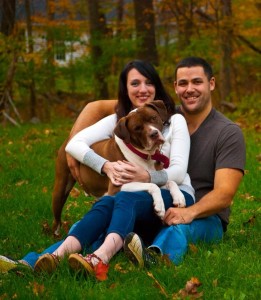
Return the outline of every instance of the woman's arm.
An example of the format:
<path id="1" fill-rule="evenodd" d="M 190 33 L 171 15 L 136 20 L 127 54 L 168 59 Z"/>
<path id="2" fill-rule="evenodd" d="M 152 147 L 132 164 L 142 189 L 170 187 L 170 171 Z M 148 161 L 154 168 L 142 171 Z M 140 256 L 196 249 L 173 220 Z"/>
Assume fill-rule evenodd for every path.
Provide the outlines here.
<path id="1" fill-rule="evenodd" d="M 114 113 L 115 111 L 115 106 L 118 100 L 100 100 L 88 103 L 83 109 L 79 115 L 70 133 L 69 140 L 77 133 L 83 129 L 89 126 L 94 124 L 103 118 Z M 67 163 L 71 173 L 76 180 L 81 184 L 82 184 L 80 176 L 79 167 L 79 162 L 72 156 L 68 152 L 66 155 Z"/>
<path id="2" fill-rule="evenodd" d="M 103 165 L 107 160 L 96 154 L 90 147 L 93 144 L 99 141 L 106 139 L 111 138 L 116 124 L 116 113 L 101 120 L 93 125 L 86 128 L 79 132 L 73 137 L 71 139 L 68 143 L 65 149 L 67 153 L 71 155 L 80 162 L 92 168 L 96 171 L 100 173 Z"/>
<path id="3" fill-rule="evenodd" d="M 190 137 L 186 121 L 184 117 L 180 114 L 176 114 L 171 117 L 171 121 L 170 128 L 167 139 L 169 139 L 170 143 L 170 156 L 169 154 L 170 162 L 170 166 L 165 170 L 168 176 L 168 180 L 172 180 L 179 184 L 183 182 L 185 177 L 187 173 L 188 164 L 190 149 Z"/>

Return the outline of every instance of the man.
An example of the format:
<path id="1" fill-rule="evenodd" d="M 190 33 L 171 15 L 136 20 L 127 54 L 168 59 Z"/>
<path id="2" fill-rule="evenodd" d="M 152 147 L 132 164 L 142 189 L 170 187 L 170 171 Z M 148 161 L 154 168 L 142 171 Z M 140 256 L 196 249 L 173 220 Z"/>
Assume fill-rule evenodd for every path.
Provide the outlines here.
<path id="1" fill-rule="evenodd" d="M 243 135 L 239 127 L 214 109 L 212 105 L 211 93 L 215 88 L 215 82 L 210 65 L 203 59 L 195 57 L 189 57 L 179 62 L 176 68 L 174 87 L 177 95 L 181 102 L 180 112 L 185 116 L 191 138 L 191 146 L 188 170 L 196 195 L 196 203 L 192 206 L 185 208 L 169 208 L 165 215 L 164 221 L 166 225 L 155 238 L 151 248 L 168 255 L 174 263 L 178 264 L 186 252 L 189 244 L 199 241 L 217 241 L 221 239 L 229 224 L 230 207 L 244 173 L 245 159 L 245 147 Z M 131 260 L 143 266 L 148 256 L 141 240 L 137 234 L 131 233 L 125 240 L 125 251 Z"/>

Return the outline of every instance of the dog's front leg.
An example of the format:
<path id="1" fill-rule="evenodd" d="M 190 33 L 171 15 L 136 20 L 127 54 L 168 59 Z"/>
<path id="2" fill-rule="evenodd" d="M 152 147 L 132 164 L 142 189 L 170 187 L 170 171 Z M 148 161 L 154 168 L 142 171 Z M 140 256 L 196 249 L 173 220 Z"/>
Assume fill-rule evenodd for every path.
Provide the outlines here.
<path id="1" fill-rule="evenodd" d="M 163 198 L 162 198 L 160 189 L 156 184 L 152 183 L 131 182 L 123 185 L 122 184 L 121 191 L 135 192 L 133 191 L 147 191 L 152 196 L 153 200 L 153 204 L 155 212 L 162 220 L 165 214 L 165 208 Z"/>
<path id="2" fill-rule="evenodd" d="M 183 194 L 180 190 L 176 182 L 172 181 L 168 181 L 166 184 L 166 188 L 170 190 L 170 193 L 173 199 L 173 203 L 174 207 L 186 207 L 186 203 L 185 198 Z"/>

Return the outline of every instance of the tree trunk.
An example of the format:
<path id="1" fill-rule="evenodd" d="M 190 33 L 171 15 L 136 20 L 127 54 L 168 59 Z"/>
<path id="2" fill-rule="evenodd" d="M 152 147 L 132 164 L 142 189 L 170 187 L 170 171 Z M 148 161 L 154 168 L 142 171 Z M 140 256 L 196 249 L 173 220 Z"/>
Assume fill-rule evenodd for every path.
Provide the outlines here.
<path id="1" fill-rule="evenodd" d="M 16 0 L 2 0 L 2 6 L 1 31 L 4 35 L 8 36 L 12 34 L 15 22 L 16 3 Z"/>
<path id="2" fill-rule="evenodd" d="M 220 26 L 219 36 L 220 42 L 221 51 L 220 70 L 220 89 L 221 97 L 222 101 L 228 101 L 231 93 L 231 89 L 232 63 L 232 54 L 233 48 L 232 44 L 233 34 L 232 8 L 231 0 L 221 0 L 221 8 L 222 22 L 223 26 Z"/>
<path id="3" fill-rule="evenodd" d="M 159 63 L 158 54 L 156 46 L 155 27 L 155 18 L 153 4 L 153 0 L 134 0 L 134 7 L 135 17 L 136 31 L 137 37 L 140 43 L 138 46 L 137 52 L 138 58 L 142 59 L 147 60 L 156 65 Z"/>
<path id="4" fill-rule="evenodd" d="M 28 76 L 30 76 L 30 84 L 29 88 L 30 92 L 30 117 L 32 118 L 36 116 L 36 101 L 35 82 L 34 75 L 35 71 L 34 60 L 32 57 L 28 64 L 29 71 Z M 27 26 L 27 30 L 28 36 L 27 34 L 28 40 L 28 51 L 31 55 L 33 52 L 33 45 L 32 26 L 31 17 L 30 0 L 25 0 L 26 21 Z"/>
<path id="5" fill-rule="evenodd" d="M 121 34 L 122 30 L 123 13 L 124 11 L 124 0 L 117 0 L 117 18 L 116 23 L 117 21 L 116 30 L 116 36 L 119 36 Z"/>
<path id="6" fill-rule="evenodd" d="M 173 15 L 175 16 L 177 29 L 177 43 L 179 51 L 183 51 L 186 47 L 190 46 L 191 38 L 196 29 L 196 25 L 193 19 L 194 13 L 194 11 L 196 7 L 195 1 L 191 0 L 187 1 L 181 0 L 174 0 L 176 1 L 171 1 L 167 2 L 167 6 L 170 10 Z"/>
<path id="7" fill-rule="evenodd" d="M 46 86 L 48 86 L 48 90 L 52 95 L 55 91 L 55 84 L 54 63 L 54 40 L 53 29 L 51 25 L 47 23 L 47 71 Z M 47 14 L 49 23 L 51 23 L 54 19 L 54 0 L 47 0 Z"/>
<path id="8" fill-rule="evenodd" d="M 89 15 L 90 37 L 91 57 L 93 64 L 95 67 L 94 73 L 95 87 L 95 97 L 98 98 L 105 98 L 105 99 L 109 97 L 108 88 L 106 80 L 107 71 L 108 64 L 105 60 L 104 64 L 102 59 L 103 53 L 103 49 L 100 43 L 106 36 L 107 32 L 105 16 L 101 13 L 100 8 L 99 1 L 87 0 L 88 9 Z"/>

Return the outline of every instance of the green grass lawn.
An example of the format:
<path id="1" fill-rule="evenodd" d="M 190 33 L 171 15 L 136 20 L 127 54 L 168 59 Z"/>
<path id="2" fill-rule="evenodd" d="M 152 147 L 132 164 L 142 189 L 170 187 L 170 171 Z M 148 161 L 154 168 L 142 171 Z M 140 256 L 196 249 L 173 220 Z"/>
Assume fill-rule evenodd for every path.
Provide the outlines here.
<path id="1" fill-rule="evenodd" d="M 65 259 L 53 275 L 44 274 L 38 275 L 31 272 L 11 272 L 7 274 L 0 274 L 0 300 L 11 299 L 89 299 L 190 299 L 177 297 L 177 293 L 184 288 L 187 281 L 194 277 L 203 284 L 197 289 L 202 294 L 201 299 L 233 299 L 237 300 L 246 299 L 260 299 L 261 274 L 260 251 L 260 201 L 261 197 L 260 188 L 261 183 L 260 170 L 260 134 L 253 129 L 244 129 L 247 146 L 247 159 L 246 174 L 234 201 L 231 218 L 231 224 L 222 242 L 217 245 L 200 244 L 191 246 L 182 264 L 177 267 L 163 259 L 159 265 L 149 270 L 141 270 L 129 263 L 124 253 L 120 253 L 111 261 L 108 280 L 99 283 L 93 278 L 77 277 L 69 269 Z M 50 124 L 24 125 L 19 128 L 11 127 L 1 128 L 0 139 L 1 148 L 0 155 L 0 255 L 7 255 L 17 260 L 30 251 L 41 251 L 56 240 L 48 232 L 48 225 L 52 224 L 51 196 L 54 179 L 54 163 L 57 150 L 68 133 L 73 122 L 69 120 L 59 120 Z M 70 196 L 63 211 L 63 220 L 70 225 L 81 217 L 89 208 L 93 199 L 86 198 L 82 192 L 76 197 Z"/>

